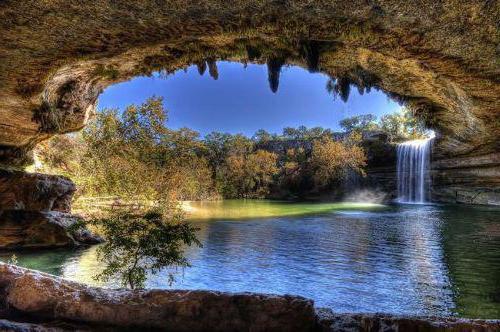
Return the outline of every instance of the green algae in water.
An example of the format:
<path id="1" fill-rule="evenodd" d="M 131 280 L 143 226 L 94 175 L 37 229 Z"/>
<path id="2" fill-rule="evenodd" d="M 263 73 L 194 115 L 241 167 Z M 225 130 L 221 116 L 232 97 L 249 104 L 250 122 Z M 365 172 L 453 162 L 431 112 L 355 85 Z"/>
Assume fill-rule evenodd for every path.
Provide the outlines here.
<path id="1" fill-rule="evenodd" d="M 217 219 L 196 221 L 203 248 L 186 247 L 186 256 L 192 267 L 180 271 L 176 284 L 169 286 L 165 272 L 148 278 L 146 288 L 208 289 L 233 292 L 249 291 L 253 292 L 298 295 L 313 299 L 318 307 L 328 307 L 338 312 L 382 312 L 387 314 L 446 316 L 452 315 L 471 318 L 500 318 L 500 208 L 449 205 L 414 205 L 364 206 L 341 203 L 297 203 L 249 200 L 223 202 L 231 213 L 224 213 L 241 219 Z M 102 265 L 96 258 L 96 246 L 86 248 L 0 252 L 0 261 L 8 261 L 14 253 L 17 257 L 19 265 L 61 276 L 68 279 L 92 285 L 114 288 L 119 287 L 117 279 L 104 284 L 97 282 L 91 277 L 102 269 Z M 274 213 L 279 217 L 248 217 L 250 208 L 257 208 L 251 216 Z M 221 202 L 195 203 L 204 207 L 212 205 L 222 209 Z M 292 213 L 289 218 L 284 213 Z"/>
<path id="2" fill-rule="evenodd" d="M 387 207 L 382 204 L 350 202 L 327 203 L 305 202 L 271 201 L 267 200 L 224 200 L 222 201 L 195 201 L 183 202 L 183 208 L 187 213 L 187 217 L 192 220 L 235 220 L 254 219 L 274 217 L 298 216 L 339 211 L 372 211 L 385 209 Z"/>

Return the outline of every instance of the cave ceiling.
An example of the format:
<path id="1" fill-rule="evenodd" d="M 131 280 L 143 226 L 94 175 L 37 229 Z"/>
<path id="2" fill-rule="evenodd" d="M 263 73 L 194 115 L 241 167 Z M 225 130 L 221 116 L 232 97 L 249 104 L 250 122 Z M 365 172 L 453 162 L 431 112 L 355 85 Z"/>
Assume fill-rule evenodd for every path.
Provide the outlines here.
<path id="1" fill-rule="evenodd" d="M 231 1 L 200 0 L 196 1 L 79 1 L 0 1 L 0 163 L 24 164 L 29 162 L 29 151 L 39 142 L 53 135 L 82 129 L 94 112 L 99 94 L 108 86 L 134 77 L 160 71 L 166 75 L 193 64 L 217 78 L 216 60 L 226 60 L 267 64 L 271 90 L 279 89 L 279 70 L 284 65 L 297 65 L 314 72 L 322 72 L 334 78 L 340 97 L 345 98 L 349 88 L 365 92 L 371 89 L 381 89 L 394 99 L 407 105 L 439 134 L 441 151 L 451 155 L 470 155 L 500 151 L 500 3 L 496 1 L 370 1 L 366 0 L 332 1 L 241 0 Z"/>

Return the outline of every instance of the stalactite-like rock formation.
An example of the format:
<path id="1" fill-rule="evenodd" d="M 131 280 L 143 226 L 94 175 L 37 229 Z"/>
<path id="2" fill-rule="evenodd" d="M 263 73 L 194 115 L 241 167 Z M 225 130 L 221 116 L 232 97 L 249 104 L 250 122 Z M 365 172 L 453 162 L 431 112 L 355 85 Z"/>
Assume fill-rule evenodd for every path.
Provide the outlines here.
<path id="1" fill-rule="evenodd" d="M 130 78 L 160 70 L 167 74 L 195 63 L 201 72 L 207 70 L 215 80 L 218 76 L 215 60 L 268 63 L 270 88 L 278 90 L 280 67 L 287 64 L 302 66 L 312 72 L 324 72 L 332 77 L 330 89 L 345 101 L 352 86 L 363 92 L 375 88 L 384 90 L 391 98 L 409 105 L 438 135 L 433 152 L 434 170 L 438 191 L 433 197 L 439 200 L 476 202 L 470 197 L 487 192 L 488 198 L 479 202 L 499 202 L 498 183 L 500 140 L 500 56 L 498 48 L 500 37 L 498 25 L 500 6 L 498 1 L 462 0 L 439 2 L 428 0 L 419 3 L 384 0 L 373 3 L 360 0 L 310 3 L 301 1 L 264 1 L 240 0 L 228 5 L 220 1 L 206 0 L 200 2 L 154 1 L 81 2 L 69 4 L 58 1 L 44 2 L 33 1 L 5 1 L 0 4 L 0 147 L 0 164 L 12 166 L 25 165 L 31 161 L 30 152 L 34 145 L 52 135 L 81 129 L 93 113 L 99 93 L 107 86 Z M 441 161 L 455 158 L 482 161 L 453 166 L 469 180 L 450 180 L 449 163 L 443 169 Z"/>

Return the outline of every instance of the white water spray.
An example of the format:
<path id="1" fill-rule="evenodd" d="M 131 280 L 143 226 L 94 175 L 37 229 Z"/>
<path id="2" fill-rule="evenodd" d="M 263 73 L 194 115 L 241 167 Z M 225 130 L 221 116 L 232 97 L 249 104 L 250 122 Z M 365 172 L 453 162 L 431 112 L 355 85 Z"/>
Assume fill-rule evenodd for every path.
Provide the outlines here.
<path id="1" fill-rule="evenodd" d="M 430 149 L 433 136 L 427 139 L 415 140 L 402 143 L 397 145 L 397 168 L 398 190 L 398 201 L 404 203 L 424 203 L 428 200 L 429 194 L 429 183 L 430 181 L 428 172 L 430 163 Z"/>

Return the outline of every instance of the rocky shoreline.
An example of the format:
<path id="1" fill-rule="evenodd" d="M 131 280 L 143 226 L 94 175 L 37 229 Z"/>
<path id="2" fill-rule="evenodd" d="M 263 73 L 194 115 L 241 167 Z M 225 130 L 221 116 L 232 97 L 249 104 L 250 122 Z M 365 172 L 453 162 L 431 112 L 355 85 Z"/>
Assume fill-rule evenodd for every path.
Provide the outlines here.
<path id="1" fill-rule="evenodd" d="M 90 287 L 42 273 L 6 264 L 0 264 L 0 331 L 62 331 L 75 330 L 90 331 L 157 330 L 180 331 L 319 331 L 323 332 L 340 331 L 500 331 L 500 320 L 478 320 L 455 318 L 393 316 L 380 314 L 343 314 L 335 313 L 328 309 L 315 308 L 312 300 L 296 296 L 247 293 L 229 293 L 210 291 L 162 290 L 140 290 L 106 289 Z"/>

